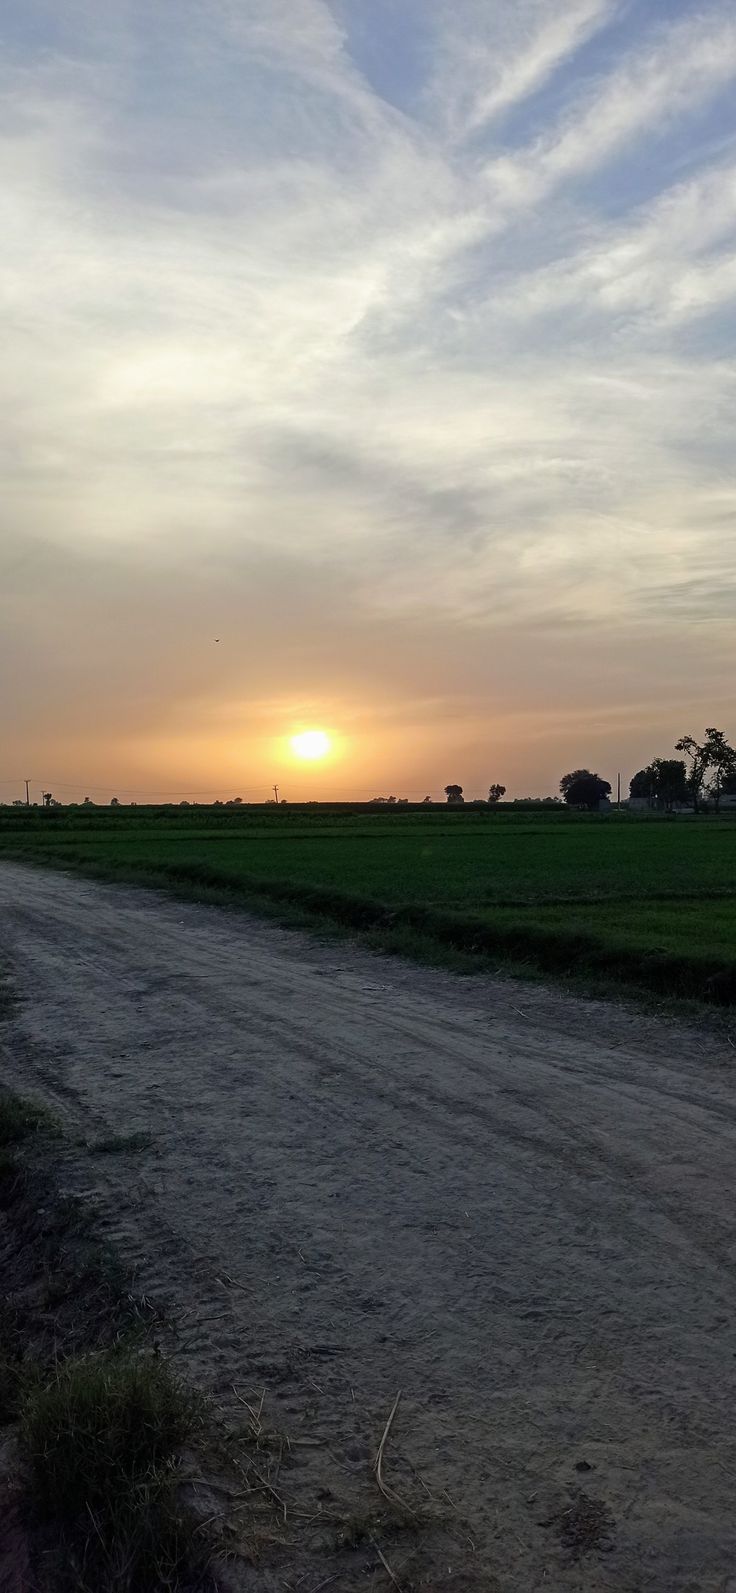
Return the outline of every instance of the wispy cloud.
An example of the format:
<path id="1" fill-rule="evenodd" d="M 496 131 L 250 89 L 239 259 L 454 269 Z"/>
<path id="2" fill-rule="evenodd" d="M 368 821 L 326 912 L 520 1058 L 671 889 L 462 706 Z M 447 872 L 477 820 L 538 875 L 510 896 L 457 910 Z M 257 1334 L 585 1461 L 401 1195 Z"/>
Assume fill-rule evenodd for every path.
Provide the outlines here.
<path id="1" fill-rule="evenodd" d="M 717 314 L 736 294 L 734 275 L 736 236 L 736 165 L 717 166 L 684 183 L 678 183 L 619 222 L 587 226 L 584 244 L 530 273 L 522 270 L 494 302 L 495 310 L 528 323 L 529 317 L 558 315 L 565 310 L 586 319 L 590 336 L 590 317 L 615 318 L 620 337 L 623 316 L 635 321 L 638 338 L 660 339 L 664 328 L 707 314 Z"/>
<path id="2" fill-rule="evenodd" d="M 660 140 L 681 117 L 691 114 L 735 80 L 736 74 L 736 20 L 722 7 L 661 29 L 652 40 L 634 48 L 608 72 L 597 77 L 572 104 L 560 124 L 543 134 L 525 151 L 495 158 L 486 169 L 491 189 L 499 201 L 515 205 L 535 205 L 561 185 L 599 170 L 645 133 L 651 140 Z"/>
<path id="3" fill-rule="evenodd" d="M 462 0 L 458 3 L 436 7 L 437 47 L 435 66 L 427 90 L 427 102 L 442 115 L 452 138 L 463 140 L 474 136 L 511 108 L 520 105 L 543 86 L 561 65 L 574 56 L 583 44 L 614 19 L 622 8 L 622 0 L 570 0 L 564 7 L 552 8 L 542 0 L 520 0 L 516 6 L 500 6 L 489 29 L 487 9 L 480 0 Z"/>

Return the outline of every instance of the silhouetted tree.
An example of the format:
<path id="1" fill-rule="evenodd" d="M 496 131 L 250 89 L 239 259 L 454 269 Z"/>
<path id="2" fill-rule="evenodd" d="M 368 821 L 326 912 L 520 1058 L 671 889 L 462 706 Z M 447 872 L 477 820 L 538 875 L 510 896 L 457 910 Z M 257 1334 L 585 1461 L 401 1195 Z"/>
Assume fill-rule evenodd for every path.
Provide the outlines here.
<path id="1" fill-rule="evenodd" d="M 597 809 L 601 801 L 610 794 L 611 788 L 610 783 L 604 780 L 597 774 L 585 769 L 579 769 L 563 777 L 560 783 L 560 790 L 568 806 L 593 810 Z"/>
<path id="2" fill-rule="evenodd" d="M 111 799 L 110 805 L 116 807 L 120 805 L 119 799 L 116 796 Z"/>
<path id="3" fill-rule="evenodd" d="M 630 783 L 630 797 L 647 799 L 649 806 L 671 811 L 675 803 L 686 803 L 690 797 L 686 768 L 683 760 L 662 759 L 656 758 L 651 764 L 634 775 Z"/>
<path id="4" fill-rule="evenodd" d="M 704 744 L 698 744 L 692 736 L 686 735 L 676 742 L 676 750 L 685 752 L 689 762 L 687 781 L 694 812 L 698 813 L 702 793 L 708 766 L 708 758 L 706 749 Z"/>
<path id="5" fill-rule="evenodd" d="M 716 812 L 720 811 L 720 800 L 725 784 L 736 772 L 736 751 L 726 740 L 725 733 L 712 728 L 706 730 L 706 744 L 709 754 L 709 772 L 712 772 L 713 778 L 709 788 L 709 793 L 713 798 Z"/>
<path id="6" fill-rule="evenodd" d="M 688 785 L 694 812 L 698 812 L 708 774 L 713 771 L 714 779 L 710 789 L 718 812 L 724 783 L 736 769 L 736 752 L 727 741 L 725 733 L 713 727 L 706 728 L 704 743 L 700 744 L 691 736 L 684 736 L 676 744 L 676 750 L 685 752 L 689 762 Z"/>
<path id="7" fill-rule="evenodd" d="M 460 805 L 464 803 L 463 789 L 462 786 L 455 784 L 449 784 L 444 789 L 448 804 Z"/>
<path id="8" fill-rule="evenodd" d="M 506 793 L 506 786 L 494 782 L 489 788 L 488 801 L 491 806 L 497 804 Z"/>

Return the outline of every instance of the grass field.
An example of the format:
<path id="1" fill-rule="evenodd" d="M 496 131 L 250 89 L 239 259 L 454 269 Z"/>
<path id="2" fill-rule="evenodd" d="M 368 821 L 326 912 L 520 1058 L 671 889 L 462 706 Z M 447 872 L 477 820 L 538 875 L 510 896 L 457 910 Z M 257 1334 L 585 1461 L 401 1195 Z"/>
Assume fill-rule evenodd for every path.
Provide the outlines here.
<path id="1" fill-rule="evenodd" d="M 189 894 L 231 901 L 368 933 L 376 943 L 426 956 L 505 961 L 563 974 L 629 982 L 665 993 L 730 1004 L 736 1002 L 736 816 L 689 818 L 575 815 L 562 811 L 407 810 L 389 813 L 309 808 L 270 809 L 0 810 L 0 853 L 114 878 L 164 884 Z"/>

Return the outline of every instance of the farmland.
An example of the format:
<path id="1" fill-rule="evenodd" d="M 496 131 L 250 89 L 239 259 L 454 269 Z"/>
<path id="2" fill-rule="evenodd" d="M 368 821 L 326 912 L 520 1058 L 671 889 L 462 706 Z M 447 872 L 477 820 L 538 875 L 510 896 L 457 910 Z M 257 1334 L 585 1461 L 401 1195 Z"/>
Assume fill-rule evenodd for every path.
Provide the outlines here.
<path id="1" fill-rule="evenodd" d="M 736 816 L 688 818 L 579 815 L 560 810 L 405 810 L 389 812 L 309 807 L 137 809 L 0 810 L 0 854 L 115 879 L 163 885 L 188 895 L 252 907 L 300 921 L 365 933 L 375 944 L 463 966 L 504 962 L 527 969 L 637 985 L 669 995 L 736 1002 Z"/>

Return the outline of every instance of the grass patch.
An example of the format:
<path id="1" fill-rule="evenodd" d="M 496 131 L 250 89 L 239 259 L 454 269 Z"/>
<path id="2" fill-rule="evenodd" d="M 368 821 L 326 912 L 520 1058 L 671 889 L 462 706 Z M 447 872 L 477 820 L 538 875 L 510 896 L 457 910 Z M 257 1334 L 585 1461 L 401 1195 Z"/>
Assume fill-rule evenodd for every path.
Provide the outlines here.
<path id="1" fill-rule="evenodd" d="M 21 1098 L 6 1090 L 0 1090 L 0 1148 L 18 1144 L 29 1136 L 41 1132 L 57 1132 L 56 1121 L 51 1113 L 43 1106 Z M 14 1165 L 6 1157 L 6 1167 Z"/>
<path id="2" fill-rule="evenodd" d="M 26 1394 L 21 1411 L 20 1450 L 29 1473 L 31 1506 L 39 1520 L 53 1526 L 63 1544 L 74 1586 L 106 1593 L 175 1587 L 185 1566 L 191 1574 L 195 1529 L 178 1504 L 177 1460 L 182 1446 L 201 1423 L 201 1406 L 158 1354 L 113 1350 L 63 1363 L 47 1383 Z"/>

